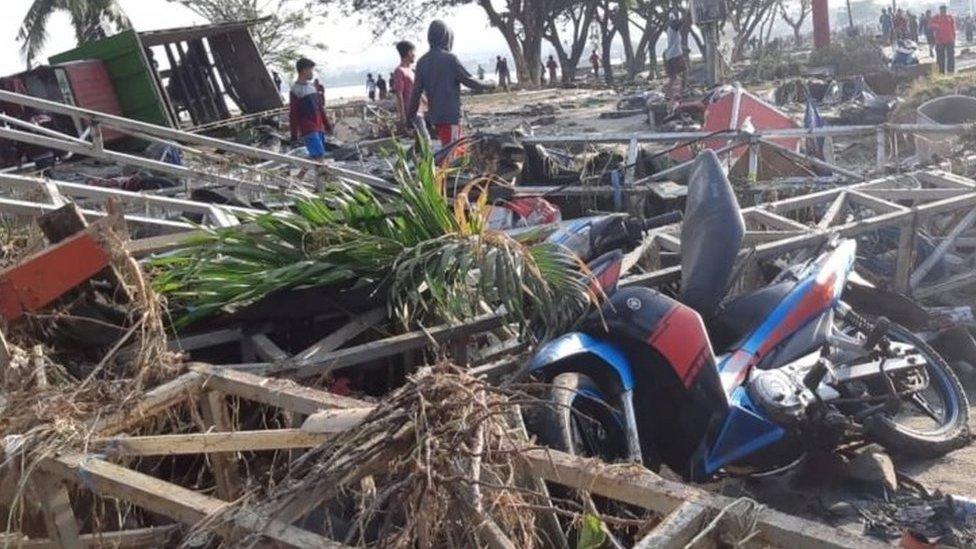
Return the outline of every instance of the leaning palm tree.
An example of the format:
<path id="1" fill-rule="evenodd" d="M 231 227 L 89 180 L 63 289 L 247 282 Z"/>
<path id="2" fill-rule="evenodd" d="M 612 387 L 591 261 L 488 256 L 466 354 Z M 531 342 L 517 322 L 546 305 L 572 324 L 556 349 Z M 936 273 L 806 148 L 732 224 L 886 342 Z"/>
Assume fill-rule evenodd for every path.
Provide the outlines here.
<path id="1" fill-rule="evenodd" d="M 329 286 L 340 292 L 353 286 L 363 288 L 386 303 L 390 314 L 406 327 L 462 320 L 489 310 L 502 310 L 538 337 L 552 336 L 573 322 L 599 297 L 590 290 L 590 274 L 575 255 L 559 245 L 533 240 L 533 236 L 515 237 L 487 228 L 487 180 L 470 183 L 453 202 L 445 197 L 445 172 L 437 171 L 428 152 L 409 169 L 401 157 L 397 167 L 400 195 L 383 199 L 364 188 L 335 190 L 320 198 L 297 202 L 294 211 L 259 215 L 243 226 L 210 230 L 173 253 L 156 260 L 155 286 L 186 312 L 176 320 L 178 327 L 219 312 L 230 312 L 281 290 Z M 476 200 L 467 198 L 479 190 Z"/>
<path id="2" fill-rule="evenodd" d="M 118 0 L 34 0 L 22 22 L 17 38 L 22 43 L 21 50 L 26 60 L 28 69 L 32 67 L 34 60 L 44 47 L 47 39 L 47 23 L 51 15 L 60 12 L 66 12 L 69 16 L 79 44 L 89 41 L 105 38 L 113 26 L 117 30 L 129 29 L 131 25 Z"/>

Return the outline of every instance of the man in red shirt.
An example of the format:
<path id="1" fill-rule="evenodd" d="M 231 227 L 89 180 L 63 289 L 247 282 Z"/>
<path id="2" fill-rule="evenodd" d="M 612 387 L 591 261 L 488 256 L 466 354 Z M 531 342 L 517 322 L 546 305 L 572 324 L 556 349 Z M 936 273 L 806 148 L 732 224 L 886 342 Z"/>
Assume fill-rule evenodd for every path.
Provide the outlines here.
<path id="1" fill-rule="evenodd" d="M 325 112 L 325 106 L 324 87 L 315 80 L 313 74 L 315 63 L 306 58 L 301 58 L 296 62 L 297 79 L 290 91 L 290 127 L 292 140 L 303 139 L 310 159 L 321 159 L 325 154 L 325 135 L 332 132 L 332 126 Z"/>
<path id="2" fill-rule="evenodd" d="M 941 74 L 951 74 L 955 72 L 955 63 L 954 61 L 955 53 L 954 49 L 956 37 L 956 24 L 953 16 L 948 14 L 946 5 L 941 5 L 938 14 L 932 17 L 929 24 L 935 39 L 937 63 Z"/>
<path id="3" fill-rule="evenodd" d="M 400 63 L 393 72 L 391 79 L 391 88 L 396 102 L 398 115 L 404 128 L 408 129 L 414 126 L 413 121 L 407 119 L 407 112 L 414 86 L 415 74 L 413 66 L 415 59 L 415 45 L 409 41 L 401 41 L 395 45 L 401 59 Z M 426 111 L 423 99 L 417 113 L 419 117 L 423 117 Z"/>
<path id="4" fill-rule="evenodd" d="M 596 49 L 594 49 L 590 57 L 590 61 L 593 68 L 594 76 L 595 79 L 599 79 L 600 63 L 600 57 Z"/>

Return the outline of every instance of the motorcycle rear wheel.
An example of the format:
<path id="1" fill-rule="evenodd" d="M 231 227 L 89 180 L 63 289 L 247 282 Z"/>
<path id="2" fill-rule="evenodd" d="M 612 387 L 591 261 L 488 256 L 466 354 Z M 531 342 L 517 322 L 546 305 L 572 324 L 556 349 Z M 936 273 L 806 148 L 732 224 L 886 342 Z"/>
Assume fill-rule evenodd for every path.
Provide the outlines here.
<path id="1" fill-rule="evenodd" d="M 968 444 L 970 439 L 969 422 L 969 403 L 965 392 L 958 378 L 943 358 L 925 342 L 905 327 L 892 323 L 887 334 L 891 341 L 913 345 L 926 361 L 929 387 L 924 390 L 902 398 L 902 410 L 897 414 L 879 414 L 866 424 L 868 436 L 890 451 L 911 457 L 928 458 L 938 457 Z M 919 418 L 925 415 L 938 416 L 930 418 L 937 424 L 934 428 L 920 428 L 923 421 Z M 940 403 L 931 403 L 925 396 L 938 397 Z M 913 399 L 920 395 L 924 406 Z"/>
<path id="2" fill-rule="evenodd" d="M 593 380 L 584 374 L 569 372 L 554 376 L 541 404 L 525 408 L 525 422 L 529 432 L 535 435 L 539 444 L 574 455 L 586 457 L 597 457 L 608 462 L 625 460 L 627 446 L 623 426 L 620 421 L 620 412 L 606 401 L 606 397 Z"/>

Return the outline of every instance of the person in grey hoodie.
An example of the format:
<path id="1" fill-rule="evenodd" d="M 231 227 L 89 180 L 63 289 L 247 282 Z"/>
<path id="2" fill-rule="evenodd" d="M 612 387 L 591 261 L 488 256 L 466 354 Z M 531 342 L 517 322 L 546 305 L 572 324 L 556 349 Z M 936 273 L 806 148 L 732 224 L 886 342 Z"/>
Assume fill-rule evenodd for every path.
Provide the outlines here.
<path id="1" fill-rule="evenodd" d="M 460 119 L 462 115 L 460 91 L 461 83 L 472 90 L 487 91 L 493 88 L 474 79 L 452 52 L 453 34 L 449 27 L 441 20 L 435 20 L 430 25 L 428 31 L 428 42 L 431 49 L 420 58 L 416 65 L 414 86 L 408 111 L 408 120 L 415 120 L 422 96 L 426 94 L 428 108 L 427 119 L 434 127 L 438 138 L 443 146 L 447 146 L 461 137 Z"/>

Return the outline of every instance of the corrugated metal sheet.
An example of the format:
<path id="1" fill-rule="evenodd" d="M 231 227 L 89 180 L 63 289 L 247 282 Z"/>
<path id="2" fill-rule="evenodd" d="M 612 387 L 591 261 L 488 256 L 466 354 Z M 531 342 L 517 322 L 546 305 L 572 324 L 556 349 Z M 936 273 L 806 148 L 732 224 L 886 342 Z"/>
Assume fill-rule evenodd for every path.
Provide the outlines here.
<path id="1" fill-rule="evenodd" d="M 174 127 L 174 121 L 157 85 L 155 73 L 151 68 L 136 31 L 129 30 L 108 38 L 83 44 L 76 48 L 48 58 L 51 64 L 58 64 L 87 59 L 99 59 L 104 62 L 117 96 L 119 105 L 124 116 L 137 120 L 160 125 Z"/>

